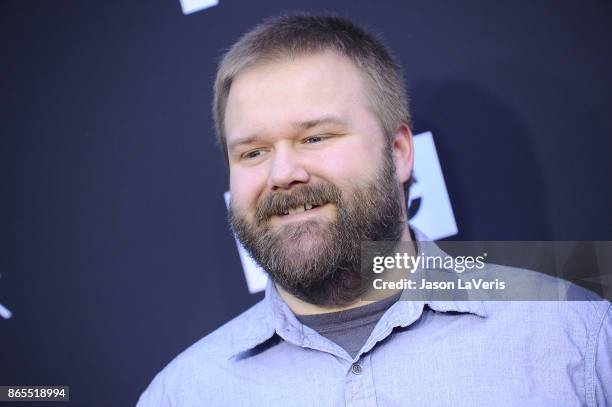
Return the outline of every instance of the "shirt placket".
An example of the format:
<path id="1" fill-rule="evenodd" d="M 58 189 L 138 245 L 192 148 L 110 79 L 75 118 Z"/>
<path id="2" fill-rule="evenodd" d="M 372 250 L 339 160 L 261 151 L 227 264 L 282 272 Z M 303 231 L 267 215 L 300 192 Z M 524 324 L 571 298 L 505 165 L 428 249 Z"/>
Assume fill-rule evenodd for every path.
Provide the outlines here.
<path id="1" fill-rule="evenodd" d="M 358 360 L 348 366 L 345 376 L 345 401 L 347 407 L 368 407 L 377 406 L 371 361 L 371 355 L 369 352 L 358 359 Z"/>

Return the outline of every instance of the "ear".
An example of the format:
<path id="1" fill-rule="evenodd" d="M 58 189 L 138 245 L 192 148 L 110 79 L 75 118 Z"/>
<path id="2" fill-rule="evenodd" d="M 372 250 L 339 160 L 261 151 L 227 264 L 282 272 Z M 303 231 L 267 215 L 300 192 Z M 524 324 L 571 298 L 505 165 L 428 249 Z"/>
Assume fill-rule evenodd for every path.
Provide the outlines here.
<path id="1" fill-rule="evenodd" d="M 392 147 L 392 154 L 397 176 L 398 176 L 400 182 L 403 183 L 407 182 L 410 178 L 412 174 L 414 161 L 413 146 L 413 138 L 411 130 L 406 124 L 401 124 L 394 134 L 391 149 Z"/>

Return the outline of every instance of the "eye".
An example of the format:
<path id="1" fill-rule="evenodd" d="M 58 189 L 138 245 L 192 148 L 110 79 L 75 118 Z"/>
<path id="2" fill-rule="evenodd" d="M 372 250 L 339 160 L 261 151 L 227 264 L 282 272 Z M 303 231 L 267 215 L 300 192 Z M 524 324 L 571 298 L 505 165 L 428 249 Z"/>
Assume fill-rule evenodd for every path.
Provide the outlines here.
<path id="1" fill-rule="evenodd" d="M 306 144 L 312 144 L 319 143 L 325 139 L 323 136 L 312 136 L 303 140 L 303 143 Z"/>
<path id="2" fill-rule="evenodd" d="M 243 154 L 241 158 L 243 159 L 247 159 L 247 160 L 256 158 L 262 154 L 261 150 L 252 150 Z"/>

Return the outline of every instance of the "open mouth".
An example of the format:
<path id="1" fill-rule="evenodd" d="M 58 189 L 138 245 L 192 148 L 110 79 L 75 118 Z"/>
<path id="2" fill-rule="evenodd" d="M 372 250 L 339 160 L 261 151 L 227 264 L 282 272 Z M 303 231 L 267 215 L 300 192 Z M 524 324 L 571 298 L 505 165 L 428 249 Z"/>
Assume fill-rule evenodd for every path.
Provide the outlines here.
<path id="1" fill-rule="evenodd" d="M 317 208 L 321 206 L 322 205 L 315 205 L 307 203 L 306 204 L 300 205 L 296 207 L 292 208 L 289 209 L 280 214 L 281 216 L 292 215 L 293 215 L 309 211 Z"/>

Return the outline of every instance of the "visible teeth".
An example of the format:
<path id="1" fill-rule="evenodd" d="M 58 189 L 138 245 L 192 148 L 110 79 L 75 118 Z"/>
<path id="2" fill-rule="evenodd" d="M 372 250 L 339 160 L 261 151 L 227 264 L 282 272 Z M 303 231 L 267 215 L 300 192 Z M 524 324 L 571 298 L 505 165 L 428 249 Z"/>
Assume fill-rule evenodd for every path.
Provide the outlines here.
<path id="1" fill-rule="evenodd" d="M 300 207 L 289 209 L 288 213 L 291 214 L 289 215 L 300 213 L 305 211 L 305 208 L 302 206 L 298 206 Z"/>
<path id="2" fill-rule="evenodd" d="M 310 210 L 315 206 L 309 203 L 306 203 L 306 204 L 293 208 L 284 211 L 283 214 L 284 215 L 296 214 L 299 213 Z"/>

